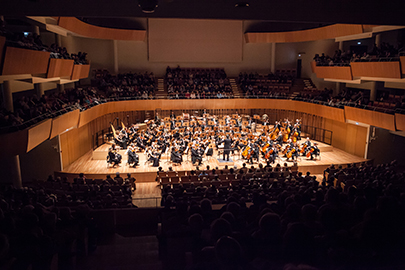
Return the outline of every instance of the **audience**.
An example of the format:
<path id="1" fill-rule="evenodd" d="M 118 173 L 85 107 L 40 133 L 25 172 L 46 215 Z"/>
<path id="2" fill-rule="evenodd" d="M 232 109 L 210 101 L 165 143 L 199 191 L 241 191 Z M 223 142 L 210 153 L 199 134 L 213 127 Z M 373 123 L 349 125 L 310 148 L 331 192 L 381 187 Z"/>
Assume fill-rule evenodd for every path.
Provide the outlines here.
<path id="1" fill-rule="evenodd" d="M 187 69 L 178 67 L 176 68 L 171 68 L 167 66 L 165 80 L 168 93 L 168 98 L 175 99 L 187 99 L 224 98 L 233 98 L 233 92 L 226 74 L 223 69 Z"/>
<path id="2" fill-rule="evenodd" d="M 131 72 L 123 74 L 113 75 L 107 72 L 102 72 L 104 73 L 99 73 L 96 77 L 96 84 L 100 90 L 104 92 L 107 97 L 114 99 L 122 98 L 139 99 L 154 99 L 157 86 L 156 80 L 153 72 L 137 73 L 131 73 Z"/>
<path id="3" fill-rule="evenodd" d="M 316 63 L 317 66 L 349 66 L 351 62 L 376 61 L 398 61 L 399 54 L 403 48 L 400 44 L 397 48 L 388 43 L 382 42 L 379 48 L 375 43 L 369 52 L 357 53 L 353 51 L 347 50 L 346 52 L 341 50 L 336 50 L 333 57 L 328 56 L 323 53 L 320 55 L 317 53 L 313 59 Z"/>
<path id="4" fill-rule="evenodd" d="M 343 269 L 400 269 L 403 264 L 402 254 L 405 248 L 404 174 L 396 172 L 396 162 L 374 166 L 365 163 L 328 170 L 320 184 L 313 177 L 307 182 L 300 176 L 269 178 L 265 172 L 258 172 L 244 183 L 240 182 L 227 188 L 225 205 L 219 210 L 213 210 L 213 204 L 220 196 L 221 188 L 205 188 L 199 183 L 194 183 L 194 195 L 189 195 L 179 187 L 164 189 L 163 194 L 167 199 L 164 203 L 165 211 L 162 217 L 162 232 L 159 238 L 166 243 L 165 249 L 177 251 L 177 257 L 165 258 L 169 269 L 178 269 L 188 261 L 187 254 L 191 253 L 191 263 L 188 269 L 284 269 Z M 197 201 L 198 196 L 203 200 Z"/>
<path id="5" fill-rule="evenodd" d="M 79 52 L 76 54 L 73 53 L 71 54 L 68 53 L 66 48 L 58 46 L 55 43 L 50 46 L 45 45 L 41 40 L 41 36 L 35 33 L 30 33 L 27 35 L 20 33 L 4 32 L 3 29 L 2 35 L 6 36 L 6 45 L 12 47 L 16 47 L 34 50 L 50 52 L 50 57 L 60 59 L 70 59 L 74 60 L 75 64 L 89 64 L 86 58 L 87 54 L 86 52 Z"/>
<path id="6" fill-rule="evenodd" d="M 288 69 L 289 72 L 282 72 L 278 71 L 275 74 L 271 73 L 264 75 L 260 75 L 257 73 L 240 73 L 238 77 L 238 81 L 240 88 L 245 96 L 250 97 L 258 97 L 283 98 L 287 99 L 290 94 L 290 89 L 292 86 L 295 73 Z"/>

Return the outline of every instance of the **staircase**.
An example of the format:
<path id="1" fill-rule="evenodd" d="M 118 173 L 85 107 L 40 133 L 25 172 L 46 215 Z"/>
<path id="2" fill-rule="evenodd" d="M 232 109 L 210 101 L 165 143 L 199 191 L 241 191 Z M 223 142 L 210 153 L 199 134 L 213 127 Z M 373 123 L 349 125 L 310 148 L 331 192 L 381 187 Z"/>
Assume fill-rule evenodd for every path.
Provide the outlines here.
<path id="1" fill-rule="evenodd" d="M 232 90 L 234 97 L 235 98 L 242 98 L 243 96 L 243 94 L 238 85 L 235 78 L 229 78 L 229 80 Z"/>
<path id="2" fill-rule="evenodd" d="M 156 98 L 159 99 L 165 99 L 167 96 L 167 90 L 165 86 L 164 78 L 158 78 L 158 85 L 156 93 Z"/>

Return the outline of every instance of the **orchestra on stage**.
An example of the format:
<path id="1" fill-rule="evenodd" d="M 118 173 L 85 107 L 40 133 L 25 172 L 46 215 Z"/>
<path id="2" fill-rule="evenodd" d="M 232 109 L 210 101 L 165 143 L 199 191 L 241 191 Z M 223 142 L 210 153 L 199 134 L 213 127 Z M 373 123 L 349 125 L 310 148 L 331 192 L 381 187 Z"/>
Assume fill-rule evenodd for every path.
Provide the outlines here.
<path id="1" fill-rule="evenodd" d="M 118 129 L 111 125 L 114 142 L 108 152 L 107 163 L 115 167 L 121 163 L 122 157 L 119 153 L 118 149 L 125 149 L 128 156 L 128 165 L 134 167 L 139 165 L 139 153 L 144 153 L 147 157 L 146 163 L 159 168 L 161 159 L 164 155 L 168 161 L 174 165 L 180 165 L 184 162 L 190 162 L 194 165 L 199 165 L 213 157 L 215 151 L 219 160 L 230 162 L 230 156 L 242 159 L 247 163 L 251 163 L 263 161 L 273 163 L 282 158 L 286 161 L 297 161 L 300 156 L 313 160 L 320 157 L 320 151 L 317 144 L 312 142 L 308 137 L 301 144 L 301 119 L 292 122 L 287 119 L 283 121 L 277 121 L 271 126 L 265 113 L 261 118 L 258 114 L 253 116 L 234 114 L 221 117 L 204 113 L 201 117 L 191 116 L 184 113 L 178 116 L 172 115 L 163 119 L 157 114 L 154 120 L 146 120 L 143 126 L 133 124 L 127 127 L 122 123 Z"/>

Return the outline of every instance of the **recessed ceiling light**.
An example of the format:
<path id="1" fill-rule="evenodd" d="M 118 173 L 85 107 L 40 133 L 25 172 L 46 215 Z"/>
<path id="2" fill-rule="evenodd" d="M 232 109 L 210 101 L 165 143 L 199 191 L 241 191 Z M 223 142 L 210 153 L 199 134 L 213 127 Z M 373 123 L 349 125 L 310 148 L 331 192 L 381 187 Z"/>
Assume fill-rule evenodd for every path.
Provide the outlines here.
<path id="1" fill-rule="evenodd" d="M 249 7 L 249 3 L 247 2 L 237 2 L 235 5 L 235 7 L 240 8 Z"/>

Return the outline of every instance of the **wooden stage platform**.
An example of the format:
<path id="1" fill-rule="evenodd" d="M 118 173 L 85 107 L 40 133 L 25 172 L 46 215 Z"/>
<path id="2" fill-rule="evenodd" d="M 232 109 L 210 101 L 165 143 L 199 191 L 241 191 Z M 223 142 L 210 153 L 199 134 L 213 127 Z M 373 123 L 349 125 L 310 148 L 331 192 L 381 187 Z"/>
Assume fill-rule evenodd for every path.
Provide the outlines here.
<path id="1" fill-rule="evenodd" d="M 79 173 L 83 172 L 87 178 L 100 179 L 105 179 L 106 175 L 114 175 L 119 171 L 125 179 L 125 174 L 130 173 L 137 179 L 137 182 L 154 182 L 156 177 L 157 168 L 152 166 L 146 162 L 147 159 L 145 153 L 138 153 L 140 160 L 139 166 L 135 168 L 130 167 L 126 164 L 127 160 L 127 156 L 122 153 L 123 159 L 120 166 L 113 168 L 107 165 L 106 158 L 109 144 L 104 144 L 95 150 L 90 151 L 60 172 L 56 172 L 55 175 L 66 176 L 70 178 L 76 177 Z M 313 174 L 321 174 L 325 168 L 332 164 L 342 164 L 357 163 L 366 161 L 366 159 L 352 155 L 343 151 L 326 144 L 318 142 L 321 152 L 321 156 L 319 160 L 311 160 L 301 156 L 298 160 L 298 170 L 304 173 L 309 171 Z M 199 168 L 204 169 L 208 165 L 212 168 L 218 167 L 219 169 L 224 168 L 224 165 L 241 167 L 246 160 L 242 159 L 239 155 L 231 156 L 232 161 L 228 162 L 221 162 L 215 149 L 213 157 L 208 159 L 204 158 L 203 164 Z M 191 164 L 190 157 L 183 156 L 184 161 L 181 165 L 175 166 L 170 161 L 170 153 L 167 155 L 162 155 L 160 162 L 160 166 L 166 171 L 170 166 L 176 171 L 189 171 L 197 168 Z M 285 158 L 279 158 L 276 162 L 282 165 L 286 162 Z M 265 164 L 265 160 L 260 158 L 260 163 Z M 287 162 L 291 166 L 294 164 L 291 162 Z M 252 164 L 257 167 L 259 163 Z"/>

